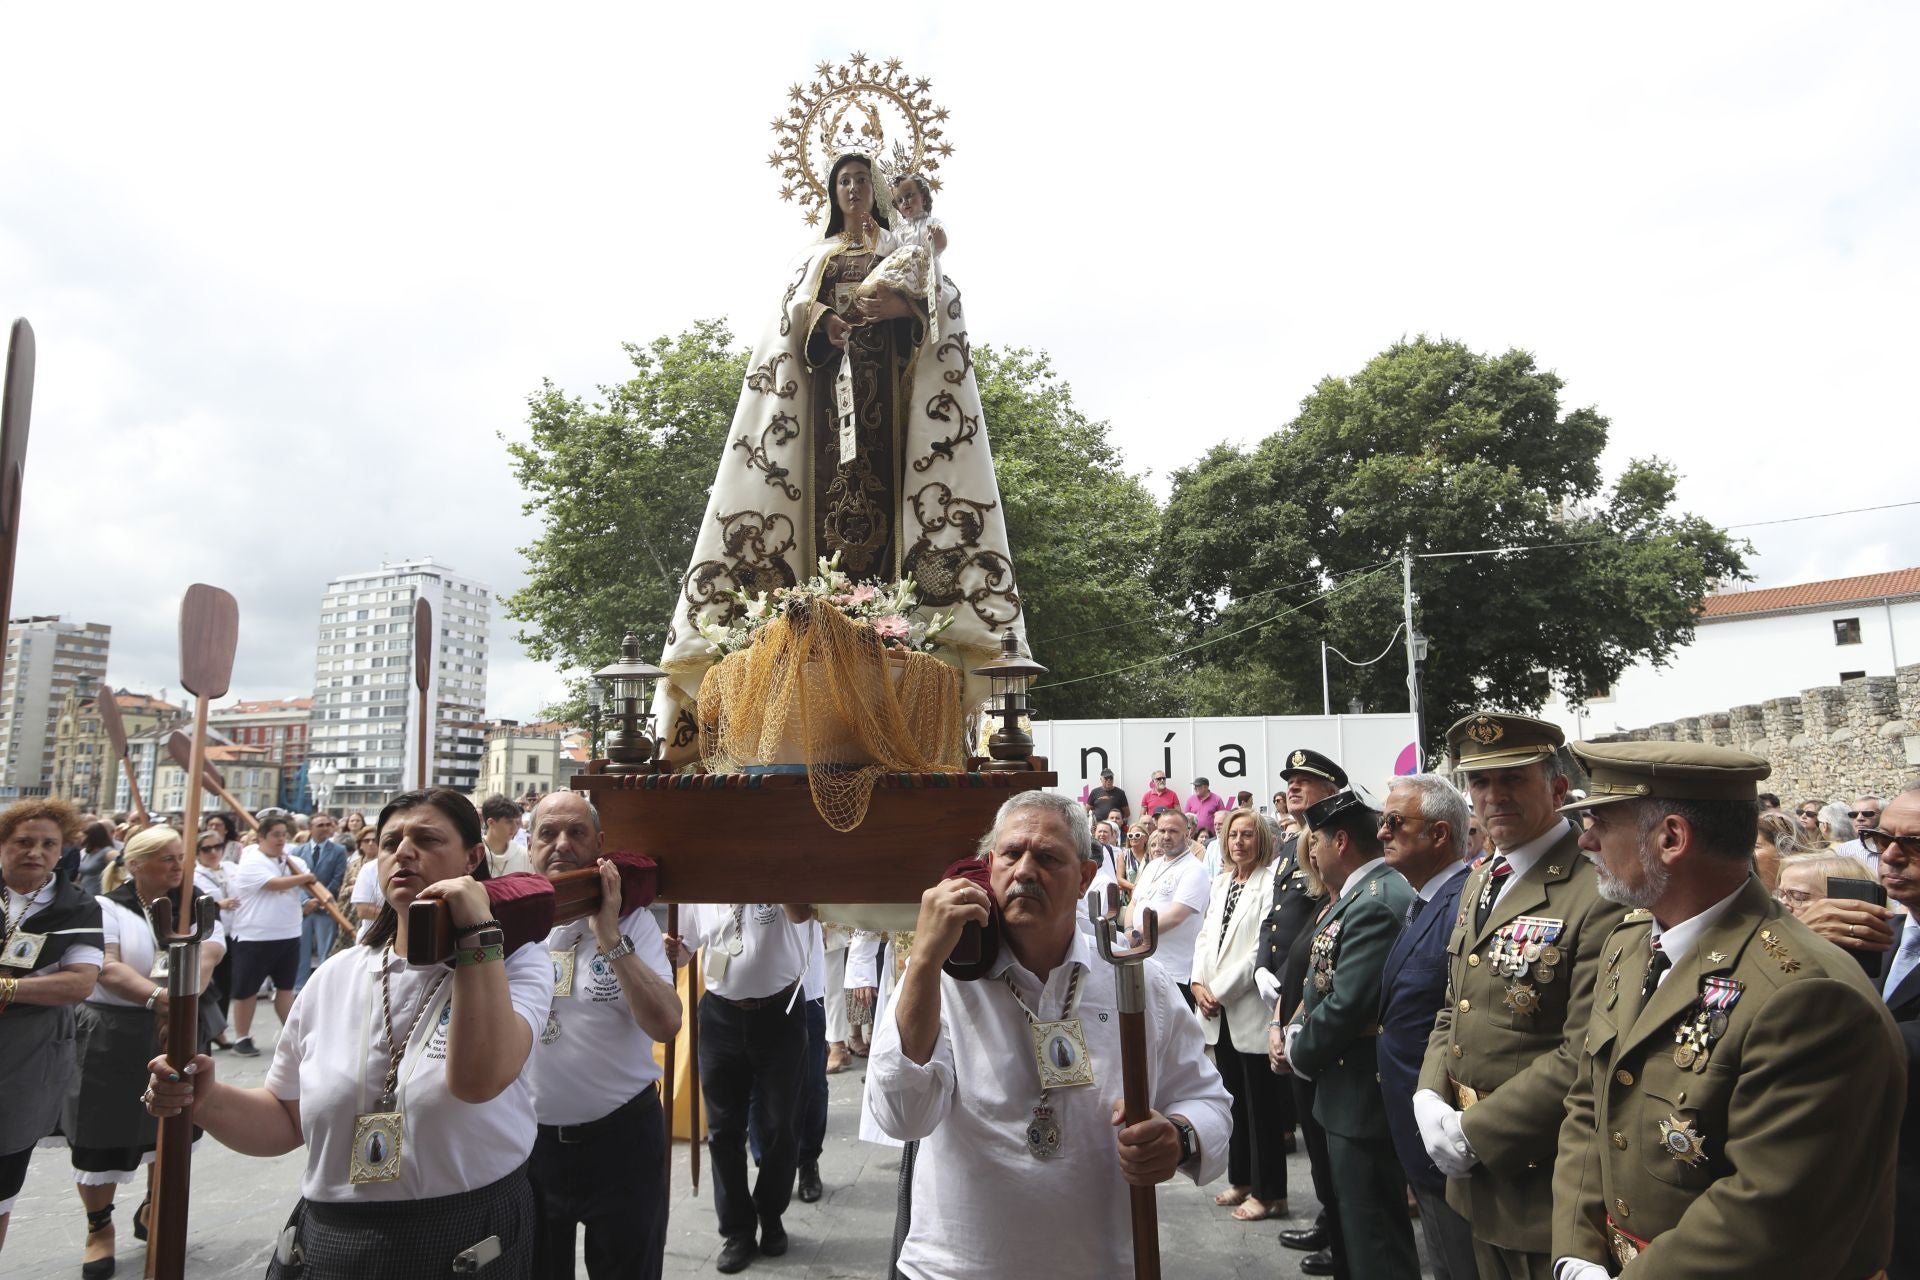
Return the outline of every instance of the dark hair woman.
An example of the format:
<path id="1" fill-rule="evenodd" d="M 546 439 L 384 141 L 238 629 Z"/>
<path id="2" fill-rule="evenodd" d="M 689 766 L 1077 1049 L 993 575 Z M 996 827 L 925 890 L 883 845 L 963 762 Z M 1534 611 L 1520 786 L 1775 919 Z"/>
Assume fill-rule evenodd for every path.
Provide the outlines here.
<path id="1" fill-rule="evenodd" d="M 262 1088 L 244 1088 L 216 1081 L 214 1059 L 199 1055 L 185 1078 L 173 1075 L 163 1057 L 150 1062 L 153 1113 L 167 1116 L 187 1107 L 207 1133 L 244 1155 L 277 1156 L 306 1145 L 302 1194 L 266 1274 L 274 1280 L 403 1280 L 456 1273 L 478 1259 L 481 1273 L 507 1280 L 532 1275 L 536 1211 L 524 1168 L 536 1134 L 532 1100 L 522 1069 L 553 1002 L 552 966 L 541 948 L 526 945 L 507 957 L 483 887 L 471 874 L 484 856 L 478 816 L 464 795 L 438 788 L 401 794 L 379 816 L 378 877 L 385 905 L 363 944 L 334 955 L 314 973 L 294 1003 Z M 446 901 L 458 937 L 454 962 L 414 968 L 405 961 L 408 906 L 426 900 Z"/>
<path id="2" fill-rule="evenodd" d="M 97 820 L 87 825 L 83 834 L 78 870 L 78 882 L 83 890 L 90 894 L 97 895 L 102 892 L 101 883 L 109 864 L 115 856 L 112 828 L 105 822 Z"/>
<path id="3" fill-rule="evenodd" d="M 74 808 L 62 800 L 26 800 L 0 812 L 0 1008 L 0 1112 L 0 1246 L 4 1241 L 12 1208 L 24 1181 L 35 1143 L 55 1130 L 75 1069 L 75 1008 L 93 989 L 103 959 L 100 908 L 94 897 L 54 875 L 60 853 L 80 826 Z"/>

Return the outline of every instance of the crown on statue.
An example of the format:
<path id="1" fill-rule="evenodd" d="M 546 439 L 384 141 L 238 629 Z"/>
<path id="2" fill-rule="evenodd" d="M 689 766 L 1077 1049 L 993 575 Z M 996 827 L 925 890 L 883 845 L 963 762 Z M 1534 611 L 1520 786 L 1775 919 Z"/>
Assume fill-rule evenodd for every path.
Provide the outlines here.
<path id="1" fill-rule="evenodd" d="M 833 164 L 846 155 L 863 156 L 875 170 L 876 207 L 886 210 L 893 182 L 918 173 L 936 191 L 941 185 L 936 171 L 954 149 L 943 133 L 950 111 L 933 103 L 928 79 L 910 77 L 898 59 L 874 60 L 857 51 L 842 63 L 819 62 L 812 82 L 790 86 L 787 112 L 771 121 L 779 142 L 768 163 L 781 175 L 780 199 L 799 203 L 809 226 L 818 225 L 832 205 L 827 183 Z"/>

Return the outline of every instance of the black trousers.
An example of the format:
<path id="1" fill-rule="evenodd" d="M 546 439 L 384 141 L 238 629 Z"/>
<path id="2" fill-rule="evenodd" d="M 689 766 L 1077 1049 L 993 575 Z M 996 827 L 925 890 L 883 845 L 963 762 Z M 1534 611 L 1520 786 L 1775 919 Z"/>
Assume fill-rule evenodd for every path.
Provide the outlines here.
<path id="1" fill-rule="evenodd" d="M 796 1117 L 797 1163 L 802 1166 L 818 1163 L 824 1149 L 829 1093 L 826 1065 L 825 1003 L 823 999 L 801 1001 L 805 1011 L 807 1035 L 805 1069 Z M 758 1164 L 763 1160 L 766 1144 L 765 1115 L 760 1093 L 756 1088 L 749 1114 L 749 1144 L 754 1162 Z"/>
<path id="2" fill-rule="evenodd" d="M 1343 1237 L 1326 1133 L 1313 1117 L 1314 1084 L 1294 1076 L 1291 1081 L 1295 1097 L 1300 1126 L 1309 1158 L 1310 1173 L 1316 1196 L 1322 1207 L 1322 1216 L 1329 1235 L 1336 1280 L 1349 1280 L 1348 1255 Z"/>
<path id="3" fill-rule="evenodd" d="M 1284 1144 L 1286 1131 L 1279 1099 L 1291 1091 L 1286 1079 L 1272 1073 L 1266 1053 L 1243 1052 L 1233 1041 L 1223 1013 L 1215 1052 L 1216 1064 L 1232 1100 L 1232 1125 L 1228 1157 L 1228 1179 L 1230 1186 L 1249 1186 L 1253 1197 L 1263 1202 L 1284 1200 L 1288 1194 Z"/>
<path id="4" fill-rule="evenodd" d="M 796 1001 L 789 1013 L 784 998 L 748 1010 L 710 992 L 700 999 L 697 1015 L 700 1020 L 699 1068 L 709 1129 L 708 1142 L 717 1215 L 722 1236 L 754 1238 L 757 1224 L 778 1222 L 790 1203 L 797 1167 L 797 1117 L 807 1041 L 805 1001 Z M 759 1172 L 749 1191 L 746 1147 L 750 1106 L 756 1089 L 760 1090 L 767 1137 Z"/>
<path id="5" fill-rule="evenodd" d="M 601 1119 L 579 1126 L 539 1125 L 529 1165 L 538 1218 L 534 1264 L 535 1280 L 570 1280 L 575 1274 L 575 1228 L 584 1225 L 587 1274 L 591 1280 L 658 1280 L 662 1273 L 668 1209 L 664 1177 L 665 1141 L 661 1100 L 657 1086 L 651 1086 Z"/>

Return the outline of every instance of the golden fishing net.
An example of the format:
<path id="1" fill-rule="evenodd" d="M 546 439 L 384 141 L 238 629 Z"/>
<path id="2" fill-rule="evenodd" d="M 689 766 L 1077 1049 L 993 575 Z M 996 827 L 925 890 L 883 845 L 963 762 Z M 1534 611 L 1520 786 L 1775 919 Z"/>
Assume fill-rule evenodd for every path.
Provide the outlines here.
<path id="1" fill-rule="evenodd" d="M 864 820 L 874 785 L 883 773 L 958 772 L 963 766 L 964 677 L 960 671 L 925 653 L 886 649 L 874 631 L 821 600 L 797 600 L 758 633 L 751 645 L 726 657 L 706 674 L 698 698 L 702 761 L 711 773 L 739 772 L 745 765 L 805 764 L 815 808 L 834 830 L 851 831 Z"/>

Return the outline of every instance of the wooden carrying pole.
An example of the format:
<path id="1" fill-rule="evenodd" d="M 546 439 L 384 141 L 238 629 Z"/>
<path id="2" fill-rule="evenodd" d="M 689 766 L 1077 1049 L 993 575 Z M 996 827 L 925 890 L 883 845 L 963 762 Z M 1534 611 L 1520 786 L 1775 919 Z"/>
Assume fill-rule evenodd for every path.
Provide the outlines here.
<path id="1" fill-rule="evenodd" d="M 664 1075 L 661 1083 L 665 1133 L 663 1169 L 663 1184 L 670 1198 L 675 1116 L 674 1105 L 677 1044 L 678 1036 L 667 1038 L 664 1047 Z M 667 934 L 677 938 L 679 931 L 679 905 L 674 904 L 667 906 Z M 676 971 L 672 976 L 677 991 L 678 975 Z M 691 1140 L 697 1143 L 697 1132 Z"/>
<path id="2" fill-rule="evenodd" d="M 33 331 L 26 319 L 16 319 L 11 326 L 3 385 L 0 385 L 0 627 L 9 621 L 16 549 L 19 537 L 24 463 L 28 442 L 36 361 L 36 345 Z"/>
<path id="3" fill-rule="evenodd" d="M 418 698 L 418 724 L 416 728 L 417 752 L 417 787 L 423 790 L 428 787 L 431 776 L 428 752 L 430 742 L 429 723 L 431 710 L 428 693 L 435 650 L 432 607 L 424 597 L 416 597 L 413 624 L 414 666 L 414 680 Z"/>
<path id="4" fill-rule="evenodd" d="M 130 796 L 136 816 L 142 825 L 150 825 L 151 818 L 144 804 L 132 764 L 123 722 L 117 703 L 117 698 L 110 684 L 103 681 L 96 695 L 96 706 L 113 751 L 119 760 L 127 778 Z"/>
<path id="5" fill-rule="evenodd" d="M 249 829 L 258 832 L 260 828 L 258 820 L 225 787 L 223 773 L 210 761 L 203 759 L 201 781 L 202 787 L 212 792 L 228 805 Z M 192 768 L 192 740 L 184 733 L 176 731 L 169 736 L 167 748 L 170 759 L 185 772 Z"/>
<path id="6" fill-rule="evenodd" d="M 204 584 L 194 584 L 185 592 L 180 619 L 181 683 L 196 699 L 183 828 L 188 841 L 197 837 L 205 759 L 205 740 L 211 700 L 227 694 L 237 642 L 238 607 L 230 593 Z M 192 1122 L 186 1111 L 159 1121 L 147 1269 L 148 1280 L 184 1280 L 190 1190 Z M 158 939 L 169 948 L 169 996 L 166 1055 L 171 1067 L 183 1072 L 198 1051 L 199 942 L 211 926 L 211 913 L 197 919 L 192 909 L 193 877 L 190 864 L 180 887 L 178 907 L 155 916 L 163 924 L 169 914 L 183 929 Z"/>
<path id="7" fill-rule="evenodd" d="M 1157 948 L 1157 916 L 1151 908 L 1140 909 L 1141 943 L 1124 949 L 1116 945 L 1121 932 L 1119 887 L 1109 884 L 1106 904 L 1091 893 L 1087 901 L 1102 958 L 1114 966 L 1123 1078 L 1123 1120 L 1128 1127 L 1145 1121 L 1151 1114 L 1149 1068 L 1146 1037 L 1144 962 Z M 1135 1280 L 1161 1280 L 1156 1187 L 1129 1184 Z"/>

